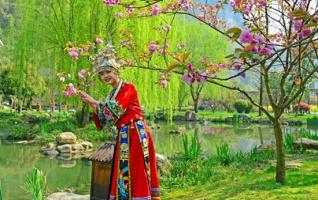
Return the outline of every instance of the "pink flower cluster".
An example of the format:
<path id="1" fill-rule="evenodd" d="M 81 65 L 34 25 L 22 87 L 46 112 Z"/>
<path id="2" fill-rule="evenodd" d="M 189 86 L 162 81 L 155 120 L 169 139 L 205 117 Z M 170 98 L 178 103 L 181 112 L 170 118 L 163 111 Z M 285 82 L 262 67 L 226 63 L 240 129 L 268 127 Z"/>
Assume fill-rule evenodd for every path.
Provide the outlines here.
<path id="1" fill-rule="evenodd" d="M 148 46 L 148 50 L 152 53 L 156 52 L 158 50 L 159 46 L 159 45 L 154 42 L 150 42 L 150 44 Z"/>
<path id="2" fill-rule="evenodd" d="M 79 56 L 77 51 L 75 50 L 71 50 L 70 49 L 69 54 L 74 60 L 78 60 L 79 59 L 78 55 Z"/>
<path id="3" fill-rule="evenodd" d="M 82 80 L 85 80 L 91 75 L 89 71 L 86 70 L 88 69 L 83 68 L 85 69 L 80 70 L 78 73 L 78 78 Z"/>
<path id="4" fill-rule="evenodd" d="M 249 1 L 241 0 L 231 0 L 231 4 L 233 8 L 233 10 L 243 12 L 241 13 L 248 15 L 253 9 L 255 5 L 256 7 L 257 8 L 261 8 L 266 6 L 267 4 L 267 0 L 247 0 Z"/>
<path id="5" fill-rule="evenodd" d="M 266 56 L 270 56 L 273 52 L 272 53 L 273 49 L 272 46 L 268 44 L 265 44 L 265 40 L 263 36 L 259 34 L 255 37 L 251 32 L 247 30 L 243 30 L 241 33 L 240 38 L 240 42 L 243 44 L 248 44 L 250 48 L 246 51 L 250 51 L 258 53 L 260 55 Z"/>
<path id="6" fill-rule="evenodd" d="M 106 6 L 111 7 L 113 7 L 119 4 L 120 2 L 120 0 L 103 0 L 103 2 Z"/>
<path id="7" fill-rule="evenodd" d="M 72 83 L 69 83 L 67 86 L 66 90 L 62 92 L 64 96 L 68 97 L 77 95 L 77 90 Z"/>
<path id="8" fill-rule="evenodd" d="M 159 14 L 160 14 L 160 7 L 158 3 L 154 4 L 154 6 L 151 12 L 153 16 L 155 16 Z"/>
<path id="9" fill-rule="evenodd" d="M 167 79 L 171 78 L 171 74 L 169 72 L 168 74 L 160 72 L 162 73 L 158 74 L 160 75 L 160 84 L 162 88 L 167 88 L 168 84 L 168 80 Z"/>
<path id="10" fill-rule="evenodd" d="M 208 76 L 208 75 L 207 71 L 200 70 L 194 71 L 192 62 L 187 66 L 188 73 L 184 74 L 182 78 L 183 81 L 189 85 L 193 84 L 195 82 L 201 83 L 202 84 L 207 80 Z"/>
<path id="11" fill-rule="evenodd" d="M 192 8 L 193 4 L 191 0 L 179 0 L 178 5 L 181 9 L 188 10 Z"/>
<path id="12" fill-rule="evenodd" d="M 96 37 L 95 40 L 97 44 L 102 44 L 104 42 L 102 38 Z"/>
<path id="13" fill-rule="evenodd" d="M 301 20 L 294 20 L 294 29 L 297 33 L 297 39 L 300 40 L 307 37 L 311 34 L 311 29 L 309 28 L 303 28 L 303 21 Z"/>

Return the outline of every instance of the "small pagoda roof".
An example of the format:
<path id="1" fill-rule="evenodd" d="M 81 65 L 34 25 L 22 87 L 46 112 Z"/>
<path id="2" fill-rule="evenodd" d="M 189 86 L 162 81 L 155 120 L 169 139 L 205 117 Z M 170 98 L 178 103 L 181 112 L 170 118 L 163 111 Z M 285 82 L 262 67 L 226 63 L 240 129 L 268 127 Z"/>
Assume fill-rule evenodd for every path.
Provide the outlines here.
<path id="1" fill-rule="evenodd" d="M 104 162 L 108 163 L 112 163 L 113 156 L 115 147 L 115 144 L 110 143 L 106 143 L 100 147 L 97 151 L 91 154 L 88 158 L 89 160 L 94 161 Z"/>

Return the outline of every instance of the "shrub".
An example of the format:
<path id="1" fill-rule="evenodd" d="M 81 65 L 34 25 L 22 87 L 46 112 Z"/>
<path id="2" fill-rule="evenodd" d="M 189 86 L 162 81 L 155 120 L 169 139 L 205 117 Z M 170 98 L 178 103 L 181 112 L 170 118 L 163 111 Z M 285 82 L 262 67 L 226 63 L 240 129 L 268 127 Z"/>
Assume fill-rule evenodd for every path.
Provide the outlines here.
<path id="1" fill-rule="evenodd" d="M 234 107 L 238 113 L 249 113 L 251 111 L 252 107 L 252 105 L 246 100 L 239 100 L 234 103 Z"/>
<path id="2" fill-rule="evenodd" d="M 310 105 L 306 103 L 302 102 L 298 103 L 300 104 L 295 104 L 293 107 L 293 112 L 296 112 L 297 110 L 301 113 L 309 113 L 310 111 Z"/>

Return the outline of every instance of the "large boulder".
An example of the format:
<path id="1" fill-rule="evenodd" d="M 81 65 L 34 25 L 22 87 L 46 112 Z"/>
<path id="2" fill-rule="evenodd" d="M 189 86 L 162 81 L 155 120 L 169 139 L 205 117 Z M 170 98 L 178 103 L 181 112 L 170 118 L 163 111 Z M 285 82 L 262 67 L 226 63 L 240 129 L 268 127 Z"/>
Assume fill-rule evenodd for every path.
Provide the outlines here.
<path id="1" fill-rule="evenodd" d="M 163 175 L 169 175 L 171 170 L 172 166 L 170 162 L 167 158 L 166 156 L 160 154 L 156 154 L 156 161 L 159 173 Z"/>
<path id="2" fill-rule="evenodd" d="M 72 151 L 72 145 L 70 144 L 63 144 L 65 145 L 61 145 L 57 146 L 57 150 L 61 153 L 71 153 Z"/>
<path id="3" fill-rule="evenodd" d="M 82 142 L 81 144 L 86 151 L 91 150 L 92 150 L 93 146 L 94 145 L 90 142 L 86 141 Z"/>
<path id="4" fill-rule="evenodd" d="M 90 200 L 90 195 L 80 195 L 72 193 L 66 192 L 57 192 L 59 193 L 54 193 L 48 196 L 48 200 Z"/>
<path id="5" fill-rule="evenodd" d="M 75 144 L 77 139 L 76 135 L 74 133 L 70 132 L 64 132 L 60 134 L 56 139 L 57 143 L 61 145 L 62 144 Z"/>
<path id="6" fill-rule="evenodd" d="M 311 149 L 318 150 L 318 141 L 306 138 L 301 138 L 293 142 L 293 147 L 296 149 L 304 148 L 305 150 L 307 149 Z"/>
<path id="7" fill-rule="evenodd" d="M 80 144 L 74 144 L 70 145 L 72 146 L 72 151 L 75 152 L 80 152 L 85 150 L 85 148 Z"/>

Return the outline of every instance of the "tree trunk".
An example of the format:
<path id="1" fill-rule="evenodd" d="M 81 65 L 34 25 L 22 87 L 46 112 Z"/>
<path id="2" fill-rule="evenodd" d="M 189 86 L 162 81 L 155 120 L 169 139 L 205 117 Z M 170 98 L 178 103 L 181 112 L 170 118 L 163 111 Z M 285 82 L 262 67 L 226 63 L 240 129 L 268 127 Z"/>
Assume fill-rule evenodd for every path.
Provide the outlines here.
<path id="1" fill-rule="evenodd" d="M 193 99 L 194 105 L 194 109 L 195 113 L 198 113 L 198 99 Z"/>
<path id="2" fill-rule="evenodd" d="M 259 101 L 259 105 L 262 106 L 263 106 L 263 78 L 261 74 L 260 76 L 260 86 Z M 262 114 L 261 108 L 259 108 L 258 115 L 261 116 Z"/>
<path id="3" fill-rule="evenodd" d="M 79 117 L 79 127 L 82 128 L 86 126 L 89 122 L 89 108 L 88 104 L 84 103 Z"/>
<path id="4" fill-rule="evenodd" d="M 276 175 L 276 182 L 283 184 L 285 183 L 285 156 L 283 142 L 283 133 L 282 131 L 280 122 L 278 120 L 274 120 L 273 122 L 274 126 L 274 130 L 276 142 L 276 152 L 277 156 Z"/>

